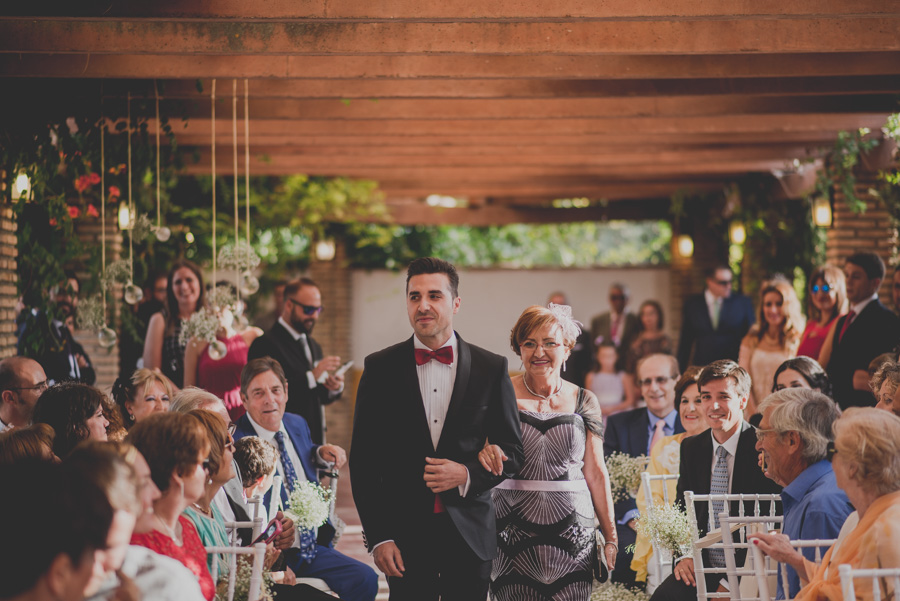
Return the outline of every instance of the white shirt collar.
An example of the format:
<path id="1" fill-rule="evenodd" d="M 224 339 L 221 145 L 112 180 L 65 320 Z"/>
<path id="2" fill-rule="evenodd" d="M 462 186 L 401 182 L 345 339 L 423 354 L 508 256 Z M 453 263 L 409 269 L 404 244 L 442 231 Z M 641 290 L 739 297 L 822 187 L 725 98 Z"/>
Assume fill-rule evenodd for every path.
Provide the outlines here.
<path id="1" fill-rule="evenodd" d="M 719 446 L 724 447 L 730 456 L 735 457 L 740 436 L 744 429 L 744 425 L 742 422 L 739 427 L 733 435 L 721 445 L 712 434 L 712 429 L 710 429 L 711 436 L 713 443 L 713 455 L 715 456 Z"/>
<path id="2" fill-rule="evenodd" d="M 301 333 L 296 331 L 281 315 L 278 319 L 278 323 L 280 323 L 291 335 L 295 340 L 299 340 L 301 337 L 305 337 L 306 335 L 305 333 Z"/>
<path id="3" fill-rule="evenodd" d="M 269 441 L 275 440 L 274 439 L 276 432 L 268 429 L 255 422 L 249 412 L 246 413 L 248 419 L 260 438 Z M 278 431 L 281 431 L 287 438 L 287 434 L 282 421 L 279 422 L 280 427 Z"/>
<path id="4" fill-rule="evenodd" d="M 724 297 L 718 297 L 712 294 L 708 287 L 704 292 L 705 299 L 708 306 L 711 306 L 720 301 L 724 301 Z"/>
<path id="5" fill-rule="evenodd" d="M 458 358 L 458 340 L 454 332 L 452 332 L 450 337 L 447 342 L 444 343 L 441 348 L 449 346 L 453 349 L 453 363 L 456 363 Z M 414 348 L 421 349 L 432 350 L 419 340 L 417 336 L 414 335 Z"/>
<path id="6" fill-rule="evenodd" d="M 851 306 L 850 308 L 857 316 L 864 310 L 867 305 L 878 298 L 877 290 L 872 296 L 858 303 Z"/>

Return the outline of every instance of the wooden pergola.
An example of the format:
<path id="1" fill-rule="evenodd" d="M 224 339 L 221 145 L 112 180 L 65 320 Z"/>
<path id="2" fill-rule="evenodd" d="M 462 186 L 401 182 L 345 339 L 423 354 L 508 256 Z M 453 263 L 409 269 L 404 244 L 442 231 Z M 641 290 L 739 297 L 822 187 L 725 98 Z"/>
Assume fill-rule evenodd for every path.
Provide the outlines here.
<path id="1" fill-rule="evenodd" d="M 223 102 L 216 124 L 220 174 L 230 174 L 232 79 L 249 79 L 252 174 L 302 174 L 377 179 L 397 222 L 486 224 L 664 217 L 673 192 L 718 190 L 737 177 L 785 168 L 792 160 L 818 158 L 841 130 L 881 127 L 888 113 L 897 111 L 900 88 L 900 4 L 897 0 L 701 1 L 695 0 L 556 0 L 552 2 L 458 0 L 367 2 L 348 0 L 229 0 L 130 2 L 32 2 L 4 8 L 0 23 L 0 76 L 4 92 L 95 103 L 101 93 L 111 101 L 128 93 L 152 94 L 154 79 L 164 82 L 163 107 L 181 107 L 188 126 L 175 128 L 179 145 L 200 155 L 188 173 L 207 174 L 210 169 L 209 81 L 216 77 Z M 424 201 L 431 194 L 466 198 L 464 209 L 433 208 Z M 586 197 L 590 207 L 553 209 L 550 200 Z"/>

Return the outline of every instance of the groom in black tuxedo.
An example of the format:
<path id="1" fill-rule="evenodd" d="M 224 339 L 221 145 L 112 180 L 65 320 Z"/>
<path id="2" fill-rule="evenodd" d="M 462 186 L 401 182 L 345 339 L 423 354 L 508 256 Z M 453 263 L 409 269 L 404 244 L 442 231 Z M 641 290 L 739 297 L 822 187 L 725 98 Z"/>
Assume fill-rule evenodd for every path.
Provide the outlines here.
<path id="1" fill-rule="evenodd" d="M 492 560 L 497 554 L 495 515 L 490 489 L 506 477 L 515 474 L 523 460 L 520 422 L 506 359 L 463 341 L 453 330 L 452 320 L 460 305 L 457 271 L 450 263 L 433 257 L 413 260 L 407 272 L 407 309 L 414 337 L 368 356 L 358 391 L 350 460 L 353 495 L 365 533 L 366 543 L 378 566 L 388 577 L 391 601 L 482 601 L 487 595 Z M 508 457 L 502 476 L 494 476 L 480 465 L 476 456 L 487 440 L 500 446 Z"/>

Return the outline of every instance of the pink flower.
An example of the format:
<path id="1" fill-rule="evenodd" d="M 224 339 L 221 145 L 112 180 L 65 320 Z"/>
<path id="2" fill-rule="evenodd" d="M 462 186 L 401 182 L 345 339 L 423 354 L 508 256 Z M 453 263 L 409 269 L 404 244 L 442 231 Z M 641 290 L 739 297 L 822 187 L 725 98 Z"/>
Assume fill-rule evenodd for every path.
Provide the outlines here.
<path id="1" fill-rule="evenodd" d="M 49 221 L 49 225 L 51 226 L 55 226 L 57 225 L 57 221 L 55 218 L 51 218 Z"/>
<path id="2" fill-rule="evenodd" d="M 74 219 L 75 218 L 77 218 L 80 214 L 80 209 L 77 207 L 73 206 L 69 206 L 68 209 L 69 216 Z"/>
<path id="3" fill-rule="evenodd" d="M 75 189 L 80 193 L 85 191 L 90 185 L 89 178 L 83 175 L 77 178 L 74 184 Z"/>
<path id="4" fill-rule="evenodd" d="M 109 202 L 116 202 L 121 195 L 120 189 L 116 186 L 109 186 L 108 190 L 109 196 Z"/>
<path id="5" fill-rule="evenodd" d="M 88 177 L 87 175 L 89 181 L 91 185 L 95 185 L 100 183 L 101 179 L 98 173 L 90 173 Z"/>
<path id="6" fill-rule="evenodd" d="M 87 207 L 86 214 L 91 217 L 95 217 L 93 218 L 99 217 L 99 213 L 94 205 L 90 204 Z"/>

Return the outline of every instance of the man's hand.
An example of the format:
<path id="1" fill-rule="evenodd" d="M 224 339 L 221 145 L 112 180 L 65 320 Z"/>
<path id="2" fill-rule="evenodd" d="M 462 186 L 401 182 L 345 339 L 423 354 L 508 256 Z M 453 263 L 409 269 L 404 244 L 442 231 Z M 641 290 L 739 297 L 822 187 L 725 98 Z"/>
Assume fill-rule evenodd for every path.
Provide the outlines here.
<path id="1" fill-rule="evenodd" d="M 275 547 L 280 550 L 284 550 L 289 548 L 293 545 L 295 537 L 295 526 L 292 520 L 280 511 L 278 511 L 275 517 L 282 523 L 282 532 L 278 535 L 274 541 Z"/>
<path id="2" fill-rule="evenodd" d="M 400 551 L 394 542 L 386 542 L 379 545 L 375 548 L 373 553 L 376 565 L 386 576 L 393 577 L 402 578 L 405 568 Z"/>
<path id="3" fill-rule="evenodd" d="M 862 390 L 871 392 L 871 388 L 869 384 L 869 376 L 867 371 L 859 369 L 853 372 L 852 385 L 855 390 Z"/>
<path id="4" fill-rule="evenodd" d="M 632 518 L 626 523 L 627 527 L 628 527 L 634 531 L 636 531 L 637 527 L 637 520 L 636 518 Z"/>
<path id="5" fill-rule="evenodd" d="M 689 558 L 685 558 L 678 562 L 673 571 L 674 574 L 677 580 L 681 581 L 687 585 L 694 587 L 696 587 L 696 584 L 693 559 Z"/>
<path id="6" fill-rule="evenodd" d="M 329 390 L 335 392 L 341 390 L 344 384 L 344 379 L 343 375 L 329 375 L 324 382 L 324 386 Z"/>
<path id="7" fill-rule="evenodd" d="M 346 463 L 347 457 L 345 450 L 335 445 L 327 444 L 319 446 L 319 456 L 325 461 L 333 462 L 335 469 L 339 469 Z"/>
<path id="8" fill-rule="evenodd" d="M 341 360 L 339 356 L 327 356 L 322 359 L 313 367 L 312 371 L 314 378 L 318 381 L 322 374 L 327 371 L 331 372 L 339 368 L 341 364 Z"/>
<path id="9" fill-rule="evenodd" d="M 127 576 L 121 570 L 117 570 L 116 574 L 121 584 L 114 590 L 110 599 L 113 601 L 141 601 L 143 594 L 137 585 Z"/>
<path id="10" fill-rule="evenodd" d="M 443 492 L 466 484 L 468 473 L 467 469 L 461 464 L 445 459 L 439 459 L 427 457 L 424 475 L 424 479 L 428 487 L 435 493 Z"/>

